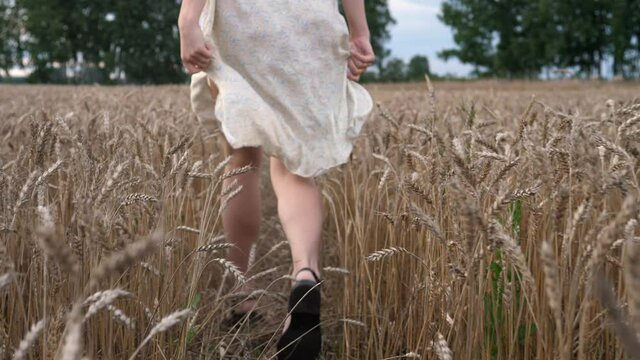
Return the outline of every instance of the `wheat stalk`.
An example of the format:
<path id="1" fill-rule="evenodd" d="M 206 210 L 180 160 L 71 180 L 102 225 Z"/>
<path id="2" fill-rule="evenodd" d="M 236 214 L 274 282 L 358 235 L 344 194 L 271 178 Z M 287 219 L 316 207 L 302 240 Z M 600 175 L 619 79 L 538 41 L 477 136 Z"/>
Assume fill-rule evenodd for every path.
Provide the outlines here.
<path id="1" fill-rule="evenodd" d="M 82 320 L 80 308 L 78 304 L 74 304 L 73 308 L 70 314 L 67 323 L 67 332 L 64 340 L 64 344 L 62 350 L 62 360 L 77 360 L 80 356 L 83 348 L 82 331 Z"/>
<path id="2" fill-rule="evenodd" d="M 386 248 L 379 250 L 378 250 L 366 256 L 366 260 L 369 261 L 376 262 L 394 255 L 408 252 L 405 248 L 399 247 L 388 247 L 390 248 Z"/>
<path id="3" fill-rule="evenodd" d="M 436 333 L 437 338 L 436 341 L 432 342 L 432 346 L 433 350 L 438 358 L 438 359 L 443 360 L 452 360 L 453 354 L 449 347 L 447 342 L 443 335 L 439 332 Z"/>
<path id="4" fill-rule="evenodd" d="M 27 355 L 29 350 L 34 344 L 42 332 L 45 328 L 46 323 L 46 319 L 43 318 L 34 324 L 32 326 L 20 343 L 17 350 L 15 351 L 13 356 L 13 360 L 20 360 L 25 359 Z"/>
<path id="5" fill-rule="evenodd" d="M 558 270 L 558 266 L 551 246 L 547 241 L 543 241 L 541 247 L 541 258 L 545 277 L 544 281 L 545 289 L 548 299 L 549 304 L 554 316 L 556 328 L 555 330 L 558 336 L 559 345 L 562 343 L 562 335 L 563 331 L 562 326 L 562 310 L 561 306 L 562 302 L 562 296 L 560 284 L 560 278 Z"/>
<path id="6" fill-rule="evenodd" d="M 627 240 L 626 244 L 624 273 L 625 277 L 625 281 L 629 302 L 629 311 L 632 319 L 632 323 L 640 337 L 640 245 L 631 240 L 634 238 L 635 230 L 638 222 L 634 219 L 630 219 L 625 226 L 625 239 Z"/>
<path id="7" fill-rule="evenodd" d="M 149 340 L 159 333 L 165 332 L 171 328 L 179 324 L 194 314 L 191 309 L 183 309 L 170 314 L 161 319 L 159 323 L 152 328 L 149 334 L 140 344 L 129 358 L 129 360 L 133 360 L 141 349 L 147 344 Z"/>
<path id="8" fill-rule="evenodd" d="M 9 226 L 9 230 L 16 230 L 16 225 L 17 215 L 19 210 L 27 200 L 26 196 L 30 189 L 38 172 L 39 171 L 35 170 L 31 172 L 24 184 L 20 192 L 17 200 L 13 208 L 12 220 Z"/>
<path id="9" fill-rule="evenodd" d="M 89 306 L 89 307 L 84 317 L 83 321 L 87 320 L 98 312 L 102 309 L 112 304 L 116 300 L 123 297 L 133 297 L 133 294 L 123 290 L 119 289 L 108 290 L 99 292 L 92 295 L 85 300 L 84 304 Z"/>
<path id="10" fill-rule="evenodd" d="M 110 304 L 106 306 L 106 307 L 112 315 L 113 317 L 114 318 L 130 329 L 135 329 L 135 325 L 132 319 L 125 314 L 124 311 L 121 310 Z"/>
<path id="11" fill-rule="evenodd" d="M 237 266 L 231 262 L 225 259 L 221 258 L 212 259 L 222 265 L 224 269 L 231 273 L 234 278 L 235 278 L 237 282 L 241 283 L 245 283 L 246 281 L 245 277 L 244 276 Z"/>
<path id="12" fill-rule="evenodd" d="M 15 273 L 11 272 L 10 272 L 8 273 L 7 273 L 0 275 L 0 290 L 1 290 L 6 286 L 7 286 L 13 282 L 15 278 Z"/>
<path id="13" fill-rule="evenodd" d="M 100 264 L 92 271 L 89 283 L 89 289 L 94 288 L 101 280 L 110 275 L 124 270 L 149 254 L 153 251 L 162 243 L 163 235 L 160 231 L 156 230 L 155 232 L 145 239 L 138 241 L 129 245 L 122 251 L 114 254 Z"/>

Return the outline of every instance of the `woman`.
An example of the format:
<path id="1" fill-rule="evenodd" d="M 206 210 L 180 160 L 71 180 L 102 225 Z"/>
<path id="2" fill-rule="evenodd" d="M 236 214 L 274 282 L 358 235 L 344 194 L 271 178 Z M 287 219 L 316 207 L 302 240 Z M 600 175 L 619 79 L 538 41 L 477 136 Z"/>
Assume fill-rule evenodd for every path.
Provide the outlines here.
<path id="1" fill-rule="evenodd" d="M 191 95 L 193 109 L 200 121 L 217 121 L 223 133 L 226 153 L 233 155 L 225 170 L 231 170 L 250 164 L 260 169 L 263 152 L 270 156 L 270 176 L 278 203 L 278 214 L 291 249 L 294 281 L 289 300 L 290 315 L 277 345 L 279 359 L 313 359 L 319 354 L 321 345 L 319 256 L 322 224 L 322 196 L 313 178 L 347 162 L 355 139 L 372 107 L 372 100 L 368 92 L 356 82 L 360 76 L 375 60 L 364 10 L 364 0 L 342 0 L 348 24 L 339 12 L 337 0 L 183 0 L 178 23 L 180 32 L 182 60 L 187 71 L 192 74 Z M 260 171 L 252 171 L 235 177 L 243 189 L 229 204 L 222 215 L 223 226 L 228 239 L 235 245 L 228 256 L 242 271 L 246 271 L 249 251 L 259 234 L 261 218 L 260 207 Z M 253 314 L 254 301 L 247 300 L 237 306 L 242 314 Z M 201 26 L 199 22 L 202 14 L 204 20 Z M 244 291 L 252 288 L 247 283 Z"/>

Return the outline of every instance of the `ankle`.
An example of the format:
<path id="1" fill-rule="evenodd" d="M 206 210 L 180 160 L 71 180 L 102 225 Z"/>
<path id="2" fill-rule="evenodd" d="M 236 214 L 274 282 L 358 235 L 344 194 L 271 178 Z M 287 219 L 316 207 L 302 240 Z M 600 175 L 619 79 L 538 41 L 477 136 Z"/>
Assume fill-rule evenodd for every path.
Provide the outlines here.
<path id="1" fill-rule="evenodd" d="M 317 281 L 316 277 L 314 275 L 309 269 L 309 268 L 313 270 L 319 279 L 321 277 L 317 266 L 299 266 L 301 267 L 294 268 L 294 270 L 292 276 L 294 276 L 295 280 L 308 280 Z"/>

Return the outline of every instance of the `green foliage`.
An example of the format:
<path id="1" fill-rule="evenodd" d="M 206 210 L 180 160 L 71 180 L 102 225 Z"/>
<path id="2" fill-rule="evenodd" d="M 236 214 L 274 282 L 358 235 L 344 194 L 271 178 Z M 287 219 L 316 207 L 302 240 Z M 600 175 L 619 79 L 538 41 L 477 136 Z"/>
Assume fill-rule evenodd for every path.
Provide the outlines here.
<path id="1" fill-rule="evenodd" d="M 18 8 L 14 6 L 13 2 L 8 0 L 0 0 L 0 70 L 8 75 L 9 70 L 16 61 L 17 59 L 16 55 L 20 48 L 20 33 Z"/>
<path id="2" fill-rule="evenodd" d="M 462 62 L 474 65 L 476 75 L 508 77 L 537 77 L 542 71 L 552 68 L 576 68 L 582 76 L 602 75 L 601 69 L 612 58 L 612 73 L 628 76 L 637 76 L 640 57 L 640 2 L 633 0 L 509 0 L 497 1 L 475 0 L 448 0 L 443 3 L 440 19 L 453 29 L 456 48 L 444 50 L 438 54 L 442 59 L 457 58 Z"/>
<path id="3" fill-rule="evenodd" d="M 452 1 L 445 1 L 442 6 L 442 12 L 439 16 L 439 19 L 452 28 L 454 40 L 458 48 L 444 50 L 438 54 L 442 59 L 458 58 L 461 62 L 472 64 L 477 68 L 473 71 L 479 75 L 484 69 L 491 69 L 495 51 L 492 44 L 492 14 L 485 10 L 486 6 L 485 2 L 480 0 L 454 0 Z"/>
<path id="4" fill-rule="evenodd" d="M 379 78 L 377 73 L 371 71 L 367 71 L 362 74 L 361 74 L 359 82 L 362 83 L 369 83 L 378 81 L 378 77 Z"/>
<path id="5" fill-rule="evenodd" d="M 30 37 L 25 47 L 36 69 L 30 76 L 34 82 L 108 82 L 113 79 L 136 83 L 167 83 L 184 81 L 187 77 L 182 68 L 179 52 L 179 39 L 177 20 L 180 4 L 175 0 L 142 0 L 136 1 L 108 0 L 97 2 L 90 0 L 17 0 L 15 5 L 25 12 L 23 24 Z"/>
<path id="6" fill-rule="evenodd" d="M 504 259 L 501 251 L 497 250 L 495 254 L 495 259 L 490 264 L 488 269 L 490 286 L 490 291 L 484 294 L 483 304 L 486 317 L 486 323 L 484 331 L 484 340 L 485 344 L 490 351 L 492 358 L 502 358 L 505 356 L 498 351 L 504 347 L 500 342 L 503 336 L 500 332 L 505 318 L 504 310 L 505 306 L 505 280 L 510 283 L 514 283 L 515 293 L 509 295 L 509 301 L 514 301 L 518 310 L 523 305 L 520 301 L 522 286 L 520 281 L 521 277 L 516 271 L 509 269 L 503 265 Z M 522 200 L 518 199 L 509 205 L 511 229 L 512 235 L 514 239 L 518 240 L 520 236 L 520 226 L 522 219 Z M 524 324 L 519 327 L 517 342 L 520 344 L 526 342 L 526 337 L 538 331 L 535 324 Z M 468 110 L 464 105 L 460 110 L 469 116 L 468 124 L 472 124 L 475 116 L 475 108 L 473 104 Z M 500 224 L 504 225 L 507 221 L 498 216 L 496 219 Z"/>
<path id="7" fill-rule="evenodd" d="M 425 75 L 430 74 L 430 68 L 428 59 L 426 56 L 416 55 L 409 62 L 407 66 L 406 72 L 406 76 L 407 80 L 414 81 L 425 81 Z"/>
<path id="8" fill-rule="evenodd" d="M 384 70 L 381 74 L 382 81 L 399 82 L 406 80 L 406 65 L 402 59 L 394 58 L 389 60 L 384 68 Z"/>
<path id="9" fill-rule="evenodd" d="M 179 12 L 179 3 L 174 0 L 159 1 L 155 0 L 139 0 L 135 2 L 122 2 L 117 8 L 116 21 L 121 29 L 136 29 L 134 37 L 123 32 L 116 36 L 121 45 L 120 57 L 118 61 L 122 66 L 129 82 L 142 83 L 166 83 L 179 82 L 186 78 L 182 66 L 179 51 L 179 32 L 177 26 L 177 20 Z"/>
<path id="10" fill-rule="evenodd" d="M 504 316 L 503 312 L 504 306 L 504 299 L 503 301 L 504 290 L 503 269 L 501 263 L 501 252 L 496 251 L 496 260 L 491 262 L 488 270 L 490 275 L 490 290 L 484 296 L 484 311 L 486 318 L 486 323 L 484 331 L 484 339 L 486 347 L 491 350 L 492 357 L 498 356 L 498 352 L 500 337 L 499 330 L 504 320 Z"/>
<path id="11" fill-rule="evenodd" d="M 195 310 L 196 309 L 197 309 L 202 299 L 202 295 L 201 293 L 197 293 L 194 297 L 189 305 L 190 308 Z"/>
<path id="12" fill-rule="evenodd" d="M 520 226 L 522 218 L 522 199 L 518 199 L 510 204 L 511 220 L 511 228 L 514 240 L 518 241 L 520 236 Z"/>
<path id="13" fill-rule="evenodd" d="M 143 83 L 173 83 L 186 81 L 188 77 L 182 66 L 179 51 L 179 34 L 177 23 L 181 0 L 139 0 L 135 1 L 115 0 L 96 1 L 92 0 L 0 0 L 0 76 L 16 65 L 23 67 L 22 60 L 26 54 L 34 68 L 29 80 L 33 82 L 107 83 L 112 82 Z M 378 57 L 378 62 L 382 65 L 388 50 L 383 46 L 390 36 L 388 27 L 395 22 L 389 11 L 387 1 L 383 0 L 366 1 L 366 11 L 371 33 L 372 45 Z M 26 40 L 23 45 L 20 34 Z"/>
<path id="14" fill-rule="evenodd" d="M 369 27 L 371 34 L 372 45 L 374 52 L 377 56 L 376 63 L 379 69 L 383 69 L 384 60 L 390 55 L 390 51 L 384 45 L 390 38 L 389 26 L 397 23 L 396 20 L 392 17 L 388 7 L 387 0 L 367 0 L 365 3 L 365 9 Z"/>
<path id="15" fill-rule="evenodd" d="M 425 81 L 425 75 L 430 75 L 429 64 L 428 57 L 420 55 L 416 55 L 407 63 L 399 58 L 392 58 L 387 60 L 381 71 L 376 73 L 370 72 L 366 72 L 361 75 L 360 82 L 364 83 L 371 82 L 395 82 L 418 81 Z"/>
<path id="16" fill-rule="evenodd" d="M 187 333 L 186 341 L 187 345 L 191 344 L 195 338 L 197 334 L 198 330 L 198 326 L 193 325 L 188 328 Z M 202 295 L 201 293 L 197 293 L 191 301 L 190 305 L 189 303 L 189 308 L 196 310 L 198 307 L 202 299 Z"/>

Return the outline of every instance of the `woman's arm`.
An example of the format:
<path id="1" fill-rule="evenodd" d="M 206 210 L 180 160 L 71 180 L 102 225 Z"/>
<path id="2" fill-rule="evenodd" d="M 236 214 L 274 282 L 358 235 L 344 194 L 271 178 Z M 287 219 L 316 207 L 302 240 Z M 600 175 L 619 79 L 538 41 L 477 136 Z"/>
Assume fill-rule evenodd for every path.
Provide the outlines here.
<path id="1" fill-rule="evenodd" d="M 180 28 L 193 26 L 193 24 L 198 24 L 201 14 L 205 4 L 206 0 L 183 0 L 182 2 L 178 20 L 178 25 Z"/>
<path id="2" fill-rule="evenodd" d="M 370 38 L 370 33 L 366 17 L 364 4 L 364 0 L 343 0 L 343 7 L 346 15 L 351 37 L 353 38 L 358 37 L 363 37 Z"/>
<path id="3" fill-rule="evenodd" d="M 211 60 L 212 54 L 210 47 L 204 40 L 203 34 L 199 24 L 199 20 L 206 0 L 183 0 L 181 6 L 178 20 L 178 24 L 180 35 L 180 48 L 181 56 L 184 66 L 190 74 L 196 73 L 207 68 Z"/>
<path id="4" fill-rule="evenodd" d="M 370 33 L 367 22 L 364 4 L 364 0 L 343 0 L 343 6 L 349 27 L 350 37 L 350 56 L 348 62 L 348 72 L 347 77 L 352 80 L 357 81 L 362 73 L 374 62 L 375 56 L 370 41 Z"/>

